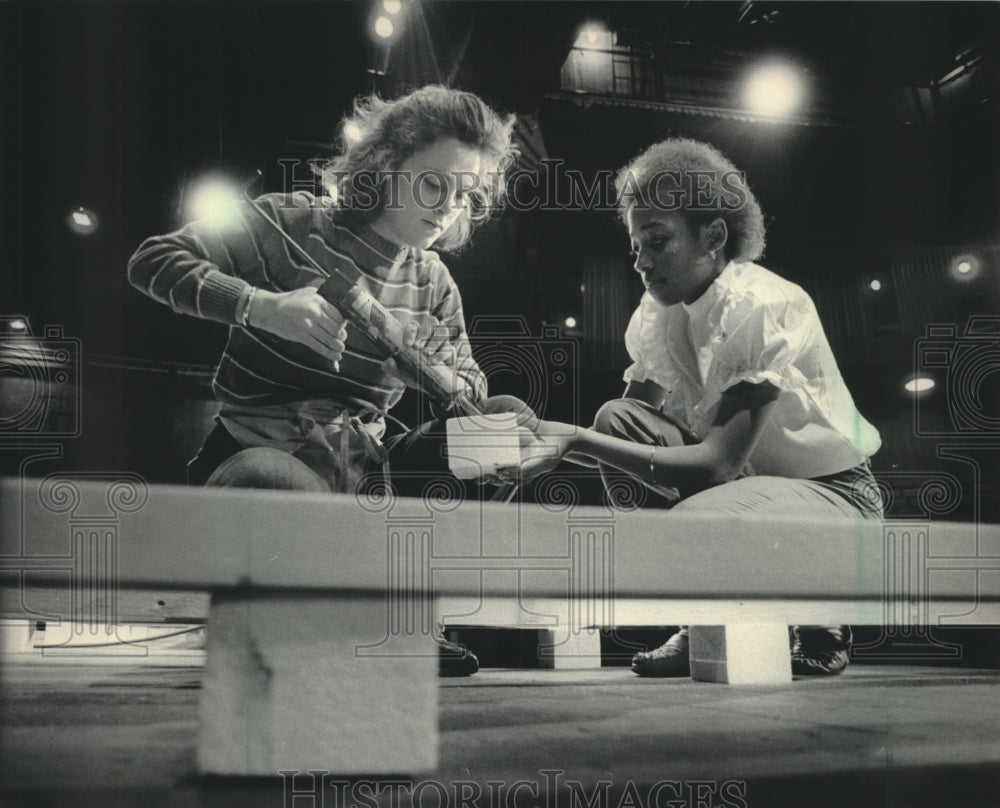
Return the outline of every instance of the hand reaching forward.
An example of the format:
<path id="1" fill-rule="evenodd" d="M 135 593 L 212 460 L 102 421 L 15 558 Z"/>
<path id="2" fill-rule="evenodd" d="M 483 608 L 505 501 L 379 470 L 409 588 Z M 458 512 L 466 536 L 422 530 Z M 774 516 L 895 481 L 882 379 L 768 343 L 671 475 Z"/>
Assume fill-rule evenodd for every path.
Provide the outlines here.
<path id="1" fill-rule="evenodd" d="M 581 428 L 573 425 L 559 422 L 539 420 L 533 430 L 522 426 L 518 430 L 520 442 L 521 461 L 518 471 L 518 478 L 522 483 L 554 469 L 567 453 L 571 452 Z"/>
<path id="2" fill-rule="evenodd" d="M 344 318 L 334 305 L 327 301 L 312 287 L 306 287 L 279 294 L 258 288 L 252 301 L 248 315 L 248 325 L 305 346 L 328 358 L 337 371 L 344 351 L 347 334 L 344 324 Z"/>

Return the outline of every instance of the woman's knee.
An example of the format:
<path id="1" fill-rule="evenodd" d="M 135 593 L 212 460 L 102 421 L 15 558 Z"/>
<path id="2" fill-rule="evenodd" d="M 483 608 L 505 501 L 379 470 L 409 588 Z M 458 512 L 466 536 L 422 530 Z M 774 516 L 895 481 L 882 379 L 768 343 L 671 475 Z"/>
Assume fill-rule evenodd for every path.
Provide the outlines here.
<path id="1" fill-rule="evenodd" d="M 697 442 L 697 438 L 661 411 L 638 399 L 621 398 L 606 402 L 598 411 L 595 417 L 594 430 L 607 435 L 650 445 L 669 446 L 680 446 Z"/>
<path id="2" fill-rule="evenodd" d="M 236 453 L 221 463 L 209 477 L 204 485 L 218 487 L 232 487 L 320 492 L 330 492 L 330 487 L 320 476 L 299 459 L 284 451 L 266 447 L 253 447 Z"/>
<path id="3" fill-rule="evenodd" d="M 623 398 L 611 400 L 602 405 L 595 416 L 593 429 L 603 434 L 621 437 L 627 436 L 631 432 L 627 427 L 630 421 L 630 416 L 636 405 L 635 401 Z"/>
<path id="4" fill-rule="evenodd" d="M 826 491 L 820 485 L 808 480 L 771 476 L 748 476 L 704 490 L 685 499 L 676 507 L 675 511 L 709 511 L 716 514 L 743 514 L 760 513 L 807 517 L 818 516 L 858 516 L 858 511 L 839 495 Z"/>

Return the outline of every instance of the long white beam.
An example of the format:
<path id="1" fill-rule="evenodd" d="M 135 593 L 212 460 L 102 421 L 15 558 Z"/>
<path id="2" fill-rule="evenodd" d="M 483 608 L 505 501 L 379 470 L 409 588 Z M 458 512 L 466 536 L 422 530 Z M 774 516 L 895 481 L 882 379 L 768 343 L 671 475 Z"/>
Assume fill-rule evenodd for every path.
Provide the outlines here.
<path id="1" fill-rule="evenodd" d="M 972 610 L 1000 601 L 1000 526 L 943 522 L 886 522 L 676 513 L 650 509 L 622 512 L 591 506 L 566 507 L 468 502 L 429 503 L 416 499 L 362 501 L 350 496 L 133 484 L 131 494 L 104 479 L 8 480 L 0 481 L 0 572 L 6 582 L 99 584 L 114 579 L 117 588 L 152 587 L 204 591 L 235 587 L 368 593 L 419 593 L 459 597 L 566 598 L 599 601 L 644 598 L 677 600 L 792 601 L 945 602 Z"/>

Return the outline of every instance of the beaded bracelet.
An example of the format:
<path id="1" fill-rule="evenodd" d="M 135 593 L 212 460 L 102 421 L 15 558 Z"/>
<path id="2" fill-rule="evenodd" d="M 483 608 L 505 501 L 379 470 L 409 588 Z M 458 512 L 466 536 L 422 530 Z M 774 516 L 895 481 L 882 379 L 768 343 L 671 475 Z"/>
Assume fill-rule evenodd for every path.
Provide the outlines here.
<path id="1" fill-rule="evenodd" d="M 240 319 L 240 324 L 245 328 L 249 327 L 249 314 L 251 305 L 257 291 L 257 287 L 251 286 L 245 305 L 244 305 Z"/>

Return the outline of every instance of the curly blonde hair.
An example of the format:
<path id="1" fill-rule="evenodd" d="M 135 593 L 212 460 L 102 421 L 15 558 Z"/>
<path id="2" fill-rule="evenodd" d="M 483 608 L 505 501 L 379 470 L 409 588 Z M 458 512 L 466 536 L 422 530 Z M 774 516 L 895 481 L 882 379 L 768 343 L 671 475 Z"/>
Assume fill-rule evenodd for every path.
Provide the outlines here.
<path id="1" fill-rule="evenodd" d="M 670 138 L 652 145 L 620 170 L 616 178 L 619 216 L 626 225 L 629 211 L 637 207 L 661 207 L 683 214 L 691 226 L 720 218 L 725 221 L 729 234 L 724 251 L 726 259 L 740 262 L 757 260 L 763 253 L 765 245 L 765 227 L 762 210 L 743 173 L 737 170 L 734 164 L 712 145 L 687 138 Z M 662 193 L 664 185 L 669 188 L 666 196 Z"/>
<path id="2" fill-rule="evenodd" d="M 469 205 L 435 244 L 443 249 L 454 250 L 467 244 L 473 228 L 484 221 L 501 205 L 506 194 L 506 175 L 518 153 L 512 142 L 514 116 L 501 117 L 474 94 L 431 84 L 392 101 L 386 101 L 374 95 L 356 99 L 352 115 L 344 119 L 342 133 L 350 127 L 354 137 L 341 136 L 341 153 L 323 166 L 323 181 L 337 199 L 337 207 L 370 219 L 378 216 L 385 204 L 391 173 L 413 154 L 442 139 L 453 138 L 478 150 L 481 156 L 479 182 L 468 193 Z M 361 193 L 370 201 L 365 204 L 357 204 Z"/>

